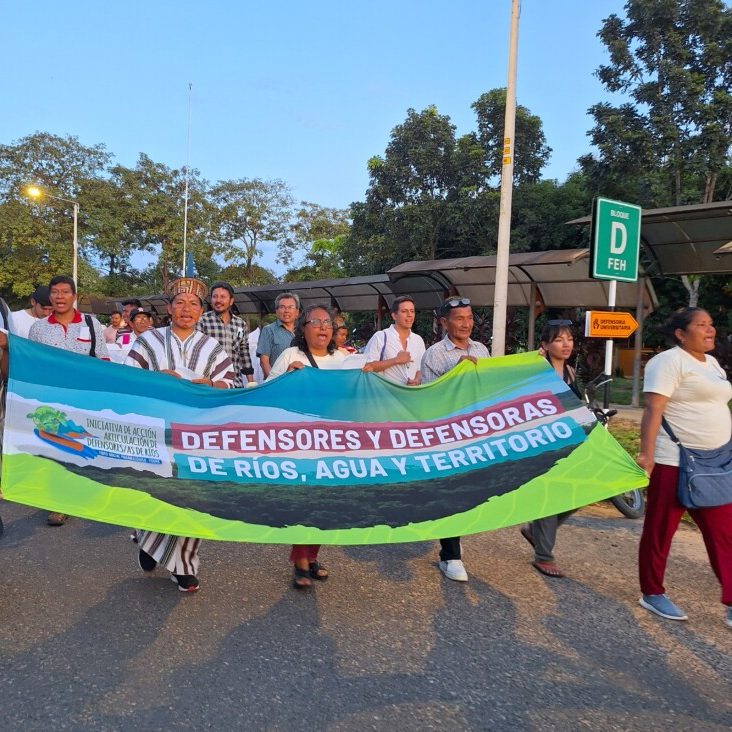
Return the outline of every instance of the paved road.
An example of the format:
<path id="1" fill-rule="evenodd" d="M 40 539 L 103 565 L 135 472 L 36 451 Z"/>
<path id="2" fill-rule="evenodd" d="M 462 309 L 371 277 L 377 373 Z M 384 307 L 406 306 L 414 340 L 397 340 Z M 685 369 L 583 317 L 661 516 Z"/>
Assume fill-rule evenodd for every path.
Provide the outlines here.
<path id="1" fill-rule="evenodd" d="M 436 570 L 434 544 L 323 549 L 323 555 L 333 571 L 330 581 L 303 595 L 290 589 L 285 548 L 208 543 L 203 546 L 202 592 L 192 596 L 180 594 L 163 573 L 145 578 L 138 569 L 124 529 L 78 520 L 58 529 L 45 527 L 45 513 L 3 502 L 0 507 L 7 529 L 0 543 L 0 695 L 0 730 L 145 730 L 192 729 L 303 730 L 658 730 L 725 730 L 732 726 L 732 631 L 725 627 L 716 582 L 707 566 L 698 532 L 685 526 L 678 535 L 668 577 L 675 599 L 690 612 L 691 622 L 680 625 L 657 620 L 638 607 L 634 558 L 640 524 L 623 518 L 607 504 L 586 508 L 560 532 L 559 559 L 572 578 L 551 581 L 530 568 L 530 550 L 514 528 L 470 538 L 464 541 L 471 581 L 466 585 L 448 582 Z"/>

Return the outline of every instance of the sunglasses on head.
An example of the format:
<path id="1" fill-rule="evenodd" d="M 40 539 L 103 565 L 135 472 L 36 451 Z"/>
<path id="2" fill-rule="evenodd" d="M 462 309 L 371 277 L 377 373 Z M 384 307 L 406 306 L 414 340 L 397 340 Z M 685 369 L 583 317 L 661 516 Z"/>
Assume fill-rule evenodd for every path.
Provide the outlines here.
<path id="1" fill-rule="evenodd" d="M 446 300 L 441 307 L 442 312 L 446 312 L 455 308 L 466 307 L 471 305 L 471 302 L 469 298 L 451 298 Z"/>
<path id="2" fill-rule="evenodd" d="M 568 319 L 553 319 L 547 321 L 547 325 L 552 326 L 572 326 L 573 322 Z"/>

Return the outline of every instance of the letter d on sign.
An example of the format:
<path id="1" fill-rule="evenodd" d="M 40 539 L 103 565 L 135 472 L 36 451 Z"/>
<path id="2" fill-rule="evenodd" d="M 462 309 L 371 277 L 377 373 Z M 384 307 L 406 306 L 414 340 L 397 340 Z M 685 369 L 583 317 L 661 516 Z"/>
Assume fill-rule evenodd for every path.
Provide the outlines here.
<path id="1" fill-rule="evenodd" d="M 625 251 L 627 243 L 627 230 L 624 224 L 613 220 L 611 227 L 610 252 L 612 254 L 621 254 Z M 618 244 L 618 237 L 619 236 L 620 241 Z"/>

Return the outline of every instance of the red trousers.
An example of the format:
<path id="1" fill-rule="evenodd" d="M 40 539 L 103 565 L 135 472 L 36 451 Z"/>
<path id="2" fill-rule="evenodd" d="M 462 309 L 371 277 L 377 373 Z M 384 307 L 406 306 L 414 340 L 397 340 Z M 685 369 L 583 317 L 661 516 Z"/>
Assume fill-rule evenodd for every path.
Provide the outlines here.
<path id="1" fill-rule="evenodd" d="M 666 593 L 663 582 L 668 557 L 673 537 L 686 509 L 678 502 L 677 493 L 678 467 L 656 464 L 651 475 L 647 495 L 647 507 L 639 549 L 639 577 L 642 594 L 653 595 Z M 732 503 L 723 506 L 700 509 L 688 509 L 689 513 L 701 531 L 712 568 L 722 587 L 721 603 L 732 607 Z"/>
<path id="2" fill-rule="evenodd" d="M 317 561 L 317 556 L 321 545 L 293 545 L 290 554 L 290 561 L 294 563 L 302 559 L 306 560 L 310 563 Z"/>

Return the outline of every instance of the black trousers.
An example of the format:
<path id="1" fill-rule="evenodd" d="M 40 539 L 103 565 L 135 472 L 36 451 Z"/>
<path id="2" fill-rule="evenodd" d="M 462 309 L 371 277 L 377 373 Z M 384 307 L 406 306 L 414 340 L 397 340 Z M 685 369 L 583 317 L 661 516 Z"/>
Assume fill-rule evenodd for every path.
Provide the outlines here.
<path id="1" fill-rule="evenodd" d="M 440 539 L 441 550 L 439 555 L 441 561 L 456 560 L 461 559 L 461 552 L 460 537 L 454 537 L 452 538 Z"/>

